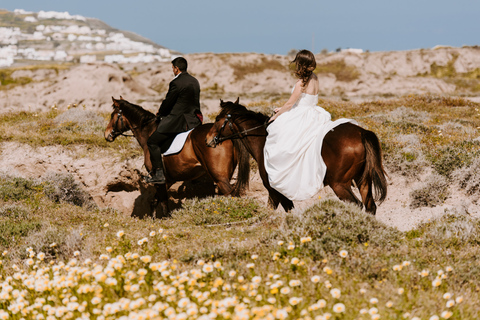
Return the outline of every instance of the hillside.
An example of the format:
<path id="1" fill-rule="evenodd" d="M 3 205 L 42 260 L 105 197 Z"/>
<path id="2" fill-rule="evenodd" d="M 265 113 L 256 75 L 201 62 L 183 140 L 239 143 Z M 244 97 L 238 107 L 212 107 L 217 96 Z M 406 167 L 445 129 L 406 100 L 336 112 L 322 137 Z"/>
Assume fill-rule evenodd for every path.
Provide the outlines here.
<path id="1" fill-rule="evenodd" d="M 76 15 L 71 15 L 67 12 L 41 11 L 37 13 L 18 9 L 13 12 L 0 9 L 0 66 L 15 66 L 36 63 L 43 61 L 68 62 L 93 62 L 97 61 L 116 62 L 147 62 L 169 60 L 173 52 L 145 38 L 130 32 L 122 31 L 111 27 L 100 20 Z"/>
<path id="2" fill-rule="evenodd" d="M 442 48 L 392 52 L 353 53 L 343 52 L 317 55 L 317 72 L 321 86 L 321 95 L 327 98 L 358 101 L 396 97 L 412 94 L 431 94 L 451 96 L 464 96 L 477 102 L 480 91 L 480 49 L 471 47 L 459 48 Z M 109 110 L 111 96 L 122 96 L 151 110 L 157 110 L 165 95 L 172 77 L 169 59 L 148 63 L 108 63 L 104 62 L 60 64 L 54 61 L 35 66 L 11 67 L 0 70 L 2 77 L 0 89 L 0 112 L 24 110 L 34 112 L 48 109 L 53 106 L 64 109 L 69 105 L 81 105 L 94 110 Z M 189 72 L 199 79 L 201 87 L 201 100 L 205 114 L 218 111 L 219 99 L 235 99 L 239 96 L 244 103 L 266 100 L 273 103 L 286 99 L 295 81 L 288 67 L 291 57 L 250 53 L 226 54 L 201 53 L 185 55 L 189 63 Z"/>

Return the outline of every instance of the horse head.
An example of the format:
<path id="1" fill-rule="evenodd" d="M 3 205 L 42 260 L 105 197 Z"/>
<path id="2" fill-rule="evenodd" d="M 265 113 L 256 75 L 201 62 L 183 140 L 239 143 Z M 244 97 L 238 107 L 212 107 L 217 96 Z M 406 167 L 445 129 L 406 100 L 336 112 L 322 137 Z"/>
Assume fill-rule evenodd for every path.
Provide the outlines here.
<path id="1" fill-rule="evenodd" d="M 238 131 L 234 122 L 233 110 L 234 111 L 239 108 L 246 108 L 239 104 L 239 97 L 235 102 L 227 101 L 220 100 L 220 105 L 221 109 L 220 113 L 216 116 L 215 121 L 209 132 L 207 133 L 205 141 L 207 146 L 215 148 L 219 144 Z"/>
<path id="2" fill-rule="evenodd" d="M 104 133 L 105 139 L 109 142 L 113 142 L 117 136 L 122 135 L 127 131 L 133 129 L 128 119 L 124 116 L 123 111 L 124 113 L 123 106 L 129 101 L 124 100 L 121 95 L 119 100 L 112 97 L 113 104 L 112 105 L 113 110 L 111 114 L 110 120 L 108 124 Z"/>

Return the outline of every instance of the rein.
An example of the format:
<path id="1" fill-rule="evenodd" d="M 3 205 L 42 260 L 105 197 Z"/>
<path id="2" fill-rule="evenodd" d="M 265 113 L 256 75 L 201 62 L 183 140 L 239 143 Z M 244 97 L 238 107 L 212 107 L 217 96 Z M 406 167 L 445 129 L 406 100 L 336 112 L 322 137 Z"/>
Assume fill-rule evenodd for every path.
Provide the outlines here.
<path id="1" fill-rule="evenodd" d="M 261 125 L 238 132 L 235 132 L 233 125 L 232 115 L 231 114 L 227 114 L 224 122 L 218 133 L 213 139 L 215 146 L 220 143 L 227 140 L 232 139 L 239 138 L 243 138 L 247 136 L 246 133 L 250 132 L 263 127 L 267 127 L 268 125 L 268 120 L 264 123 Z M 235 133 L 232 134 L 224 137 L 220 136 L 221 132 L 223 131 L 227 124 L 228 123 L 231 131 Z"/>

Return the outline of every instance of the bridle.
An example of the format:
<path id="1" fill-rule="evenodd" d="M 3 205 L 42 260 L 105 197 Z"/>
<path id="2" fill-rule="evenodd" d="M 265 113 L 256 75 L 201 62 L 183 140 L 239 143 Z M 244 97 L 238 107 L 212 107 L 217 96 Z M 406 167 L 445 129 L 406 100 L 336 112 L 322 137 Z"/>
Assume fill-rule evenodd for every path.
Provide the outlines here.
<path id="1" fill-rule="evenodd" d="M 124 134 L 124 132 L 129 131 L 129 130 L 133 132 L 133 130 L 138 128 L 138 126 L 128 128 L 125 130 L 123 130 L 124 126 L 125 126 L 124 123 L 122 111 L 121 109 L 118 109 L 117 115 L 118 115 L 114 125 L 111 132 L 109 133 L 108 137 L 112 139 L 113 139 L 121 135 L 121 136 L 130 137 L 135 137 L 134 133 L 133 135 Z M 153 121 L 157 120 L 157 117 L 154 117 L 148 121 L 143 125 L 145 125 Z M 119 130 L 121 131 L 116 131 L 115 128 L 118 128 L 118 122 L 120 121 L 121 126 Z"/>
<path id="2" fill-rule="evenodd" d="M 216 136 L 214 136 L 213 140 L 207 145 L 215 147 L 224 141 L 232 139 L 242 139 L 246 137 L 248 132 L 250 132 L 263 127 L 267 127 L 269 123 L 268 124 L 268 120 L 264 123 L 261 125 L 251 128 L 243 130 L 244 131 L 235 132 L 233 125 L 233 118 L 231 114 L 227 114 L 225 118 L 225 120 L 218 132 Z M 222 132 L 225 128 L 228 123 L 230 130 L 234 133 L 232 134 L 224 137 L 220 136 Z"/>
<path id="3" fill-rule="evenodd" d="M 135 127 L 133 127 L 123 131 L 117 131 L 114 129 L 118 128 L 118 123 L 120 120 L 121 126 L 120 130 L 122 130 L 124 127 L 124 123 L 122 111 L 121 109 L 118 109 L 117 118 L 111 132 L 109 133 L 108 137 L 112 139 L 113 139 L 121 135 L 127 137 L 134 137 L 133 133 L 132 135 L 130 135 L 124 134 L 124 132 L 135 129 L 137 128 Z"/>

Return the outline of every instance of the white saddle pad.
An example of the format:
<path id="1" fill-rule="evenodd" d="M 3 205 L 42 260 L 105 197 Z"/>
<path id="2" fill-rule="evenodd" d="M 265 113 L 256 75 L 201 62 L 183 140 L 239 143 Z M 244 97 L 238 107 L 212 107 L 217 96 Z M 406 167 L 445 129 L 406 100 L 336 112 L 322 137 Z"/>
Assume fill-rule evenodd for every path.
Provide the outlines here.
<path id="1" fill-rule="evenodd" d="M 189 130 L 189 131 L 181 133 L 176 136 L 168 150 L 164 153 L 162 154 L 165 156 L 174 154 L 178 153 L 182 150 L 186 140 L 188 136 L 193 129 Z"/>

